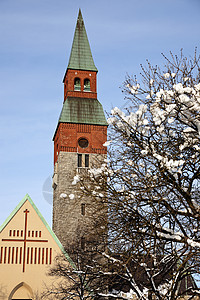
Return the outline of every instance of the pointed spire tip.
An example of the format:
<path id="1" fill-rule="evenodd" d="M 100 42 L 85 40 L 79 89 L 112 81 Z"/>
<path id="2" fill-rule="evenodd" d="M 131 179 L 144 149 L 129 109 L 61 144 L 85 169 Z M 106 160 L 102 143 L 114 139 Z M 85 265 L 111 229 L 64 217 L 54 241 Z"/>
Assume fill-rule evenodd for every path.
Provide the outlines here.
<path id="1" fill-rule="evenodd" d="M 94 63 L 89 43 L 84 23 L 80 7 L 79 9 L 79 13 L 76 26 L 71 52 L 68 67 L 70 69 L 97 71 L 97 69 Z"/>

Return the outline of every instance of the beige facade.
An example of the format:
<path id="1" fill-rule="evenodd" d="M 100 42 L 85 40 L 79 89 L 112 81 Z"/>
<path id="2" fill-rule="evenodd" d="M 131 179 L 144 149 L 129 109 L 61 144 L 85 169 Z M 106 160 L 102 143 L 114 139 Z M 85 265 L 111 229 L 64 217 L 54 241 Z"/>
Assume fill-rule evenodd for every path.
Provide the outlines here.
<path id="1" fill-rule="evenodd" d="M 30 197 L 27 194 L 0 228 L 0 300 L 9 299 L 38 299 L 46 287 L 51 286 L 56 279 L 48 276 L 48 271 L 53 265 L 55 257 L 63 252 L 63 248 L 59 241 L 46 222 L 34 204 Z"/>

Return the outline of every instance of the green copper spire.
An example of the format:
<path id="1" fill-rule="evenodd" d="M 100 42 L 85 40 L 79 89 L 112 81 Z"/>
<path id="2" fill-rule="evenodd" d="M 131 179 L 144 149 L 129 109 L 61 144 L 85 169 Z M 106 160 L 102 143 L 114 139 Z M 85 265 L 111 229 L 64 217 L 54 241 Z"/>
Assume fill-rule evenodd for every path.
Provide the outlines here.
<path id="1" fill-rule="evenodd" d="M 80 8 L 79 11 L 75 32 L 72 46 L 68 67 L 68 69 L 84 70 L 93 71 L 98 71 L 94 63 L 86 31 L 83 19 Z"/>

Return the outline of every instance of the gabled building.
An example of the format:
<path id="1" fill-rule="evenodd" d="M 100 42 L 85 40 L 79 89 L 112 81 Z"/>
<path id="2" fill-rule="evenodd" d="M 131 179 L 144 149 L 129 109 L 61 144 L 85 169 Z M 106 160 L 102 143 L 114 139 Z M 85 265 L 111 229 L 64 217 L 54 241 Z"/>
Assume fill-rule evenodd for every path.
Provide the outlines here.
<path id="1" fill-rule="evenodd" d="M 60 279 L 47 275 L 54 262 L 55 257 L 61 254 L 66 255 L 69 265 L 73 263 L 64 249 L 76 245 L 84 250 L 88 242 L 94 241 L 94 236 L 101 244 L 101 237 L 96 232 L 95 224 L 107 216 L 107 210 L 104 206 L 100 211 L 98 204 L 92 198 L 81 195 L 78 187 L 72 184 L 74 177 L 86 173 L 89 167 L 100 166 L 106 157 L 107 150 L 104 144 L 107 139 L 107 124 L 102 106 L 97 97 L 97 69 L 94 63 L 81 11 L 79 12 L 69 61 L 63 81 L 64 85 L 64 96 L 63 105 L 53 138 L 54 144 L 53 204 L 53 232 L 46 222 L 30 197 L 26 195 L 3 224 L 0 228 L 0 300 L 39 299 L 44 290 Z M 135 295 L 131 290 L 129 282 L 125 280 L 122 272 L 122 277 L 117 275 L 106 281 L 106 287 L 120 297 L 136 299 Z M 138 284 L 149 280 L 141 269 L 133 264 L 130 268 L 134 279 Z M 195 287 L 195 283 L 191 276 L 186 276 L 181 282 L 179 288 L 180 292 L 189 287 Z M 168 277 L 166 270 L 157 277 L 157 286 Z M 151 265 L 151 260 L 146 262 Z"/>
<path id="2" fill-rule="evenodd" d="M 77 242 L 81 244 L 83 248 L 94 227 L 94 222 L 97 217 L 97 208 L 90 198 L 80 197 L 77 187 L 72 185 L 74 176 L 83 173 L 91 166 L 102 162 L 106 156 L 107 150 L 103 145 L 107 139 L 107 124 L 102 106 L 97 97 L 97 69 L 94 63 L 81 12 L 79 12 L 69 61 L 63 81 L 64 85 L 64 98 L 63 105 L 54 136 L 54 164 L 53 187 L 54 191 L 53 214 L 53 232 L 46 222 L 30 197 L 26 195 L 0 228 L 0 299 L 30 299 L 39 298 L 44 289 L 52 284 L 56 279 L 48 276 L 48 271 L 53 265 L 55 257 L 63 253 L 68 259 L 69 263 L 72 263 L 64 248 Z M 98 218 L 102 213 L 98 211 Z"/>
<path id="3" fill-rule="evenodd" d="M 0 299 L 33 299 L 40 295 L 46 286 L 51 285 L 55 278 L 51 278 L 48 274 L 49 269 L 53 264 L 54 258 L 64 252 L 63 247 L 60 242 L 43 217 L 33 202 L 29 195 L 26 195 L 3 224 L 0 228 Z"/>

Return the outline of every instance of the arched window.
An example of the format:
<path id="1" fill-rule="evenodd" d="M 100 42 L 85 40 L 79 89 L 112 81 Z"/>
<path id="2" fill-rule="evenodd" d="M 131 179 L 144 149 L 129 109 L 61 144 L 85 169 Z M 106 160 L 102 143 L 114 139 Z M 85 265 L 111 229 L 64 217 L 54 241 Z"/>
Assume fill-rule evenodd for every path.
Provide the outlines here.
<path id="1" fill-rule="evenodd" d="M 77 91 L 81 91 L 81 85 L 80 78 L 75 78 L 74 81 L 74 90 Z"/>
<path id="2" fill-rule="evenodd" d="M 12 291 L 8 298 L 8 300 L 17 299 L 21 299 L 32 300 L 33 298 L 33 294 L 32 290 L 30 286 L 23 282 L 22 282 L 16 286 Z"/>
<path id="3" fill-rule="evenodd" d="M 89 79 L 85 79 L 84 82 L 84 91 L 90 91 L 90 80 Z"/>

